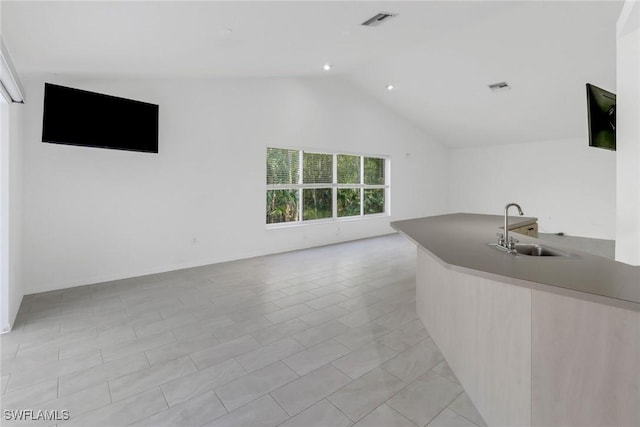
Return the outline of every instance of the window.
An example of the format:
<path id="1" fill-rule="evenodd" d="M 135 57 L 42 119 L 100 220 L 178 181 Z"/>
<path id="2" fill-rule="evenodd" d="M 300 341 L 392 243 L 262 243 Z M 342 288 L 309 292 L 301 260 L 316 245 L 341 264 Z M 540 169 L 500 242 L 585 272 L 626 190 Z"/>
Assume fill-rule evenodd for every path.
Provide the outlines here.
<path id="1" fill-rule="evenodd" d="M 371 215 L 387 213 L 389 187 L 388 182 L 388 158 L 381 157 L 347 154 L 327 153 L 267 147 L 266 166 L 266 224 L 306 222 L 307 221 L 365 217 Z"/>

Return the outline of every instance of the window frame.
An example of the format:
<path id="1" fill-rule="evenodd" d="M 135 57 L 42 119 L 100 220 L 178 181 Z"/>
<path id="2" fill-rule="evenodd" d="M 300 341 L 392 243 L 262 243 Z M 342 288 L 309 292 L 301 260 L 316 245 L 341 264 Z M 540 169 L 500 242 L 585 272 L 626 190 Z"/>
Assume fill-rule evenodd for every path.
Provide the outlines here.
<path id="1" fill-rule="evenodd" d="M 296 190 L 298 197 L 297 207 L 298 211 L 298 220 L 294 221 L 274 223 L 266 223 L 266 228 L 275 228 L 294 227 L 312 224 L 323 224 L 335 222 L 354 221 L 369 219 L 389 217 L 391 208 L 391 176 L 390 172 L 391 164 L 391 156 L 387 155 L 344 151 L 334 151 L 312 148 L 308 148 L 274 145 L 265 146 L 265 159 L 269 149 L 293 150 L 298 152 L 299 175 L 297 184 L 267 184 L 265 179 L 265 193 L 272 190 Z M 330 188 L 332 192 L 332 217 L 328 218 L 303 220 L 304 199 L 303 190 L 308 189 L 325 189 Z M 303 184 L 304 180 L 304 152 L 308 153 L 332 155 L 332 183 L 325 183 Z M 360 156 L 360 184 L 338 184 L 338 168 L 337 155 Z M 360 215 L 338 217 L 338 189 L 358 188 L 360 192 Z M 364 184 L 364 158 L 376 158 L 384 160 L 384 170 L 385 184 Z M 364 214 L 364 189 L 384 189 L 384 211 L 380 213 Z M 266 212 L 266 196 L 265 198 L 264 212 Z"/>

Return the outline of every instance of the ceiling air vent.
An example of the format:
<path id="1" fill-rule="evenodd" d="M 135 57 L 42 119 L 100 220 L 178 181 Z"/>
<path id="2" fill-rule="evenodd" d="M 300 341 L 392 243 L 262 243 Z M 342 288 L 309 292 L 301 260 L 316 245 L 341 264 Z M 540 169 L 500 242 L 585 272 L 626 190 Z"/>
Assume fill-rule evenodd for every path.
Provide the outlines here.
<path id="1" fill-rule="evenodd" d="M 376 15 L 368 19 L 360 25 L 369 26 L 378 26 L 387 21 L 391 18 L 397 16 L 397 14 L 391 13 L 381 12 Z"/>
<path id="2" fill-rule="evenodd" d="M 507 82 L 498 82 L 487 86 L 494 92 L 496 92 L 510 89 L 510 87 Z"/>

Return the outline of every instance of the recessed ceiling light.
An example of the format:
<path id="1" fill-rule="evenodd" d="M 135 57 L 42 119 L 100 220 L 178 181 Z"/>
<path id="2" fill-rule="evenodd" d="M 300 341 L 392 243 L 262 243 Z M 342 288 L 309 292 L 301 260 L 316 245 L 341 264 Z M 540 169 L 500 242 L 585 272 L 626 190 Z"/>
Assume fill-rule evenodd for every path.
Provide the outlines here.
<path id="1" fill-rule="evenodd" d="M 387 90 L 390 91 L 394 90 L 395 86 L 392 84 L 388 84 L 386 87 Z"/>
<path id="2" fill-rule="evenodd" d="M 331 64 L 327 63 L 323 65 L 323 70 L 327 71 L 331 70 L 332 66 Z"/>

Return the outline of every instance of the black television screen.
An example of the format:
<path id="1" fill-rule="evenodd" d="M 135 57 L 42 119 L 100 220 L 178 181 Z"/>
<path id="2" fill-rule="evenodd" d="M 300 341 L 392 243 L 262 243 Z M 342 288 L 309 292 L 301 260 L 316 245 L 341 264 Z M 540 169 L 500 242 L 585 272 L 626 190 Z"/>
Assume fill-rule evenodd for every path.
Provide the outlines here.
<path id="1" fill-rule="evenodd" d="M 616 95 L 590 84 L 587 84 L 587 105 L 588 109 L 589 143 L 590 146 L 612 150 L 616 150 Z"/>
<path id="2" fill-rule="evenodd" d="M 45 82 L 42 142 L 51 143 L 157 153 L 158 151 L 158 105 L 51 84 Z"/>

